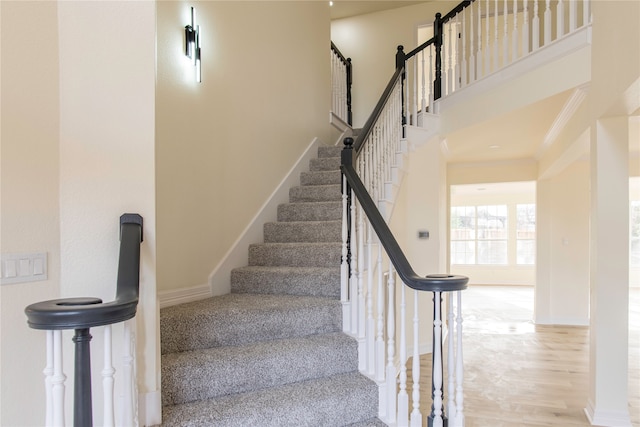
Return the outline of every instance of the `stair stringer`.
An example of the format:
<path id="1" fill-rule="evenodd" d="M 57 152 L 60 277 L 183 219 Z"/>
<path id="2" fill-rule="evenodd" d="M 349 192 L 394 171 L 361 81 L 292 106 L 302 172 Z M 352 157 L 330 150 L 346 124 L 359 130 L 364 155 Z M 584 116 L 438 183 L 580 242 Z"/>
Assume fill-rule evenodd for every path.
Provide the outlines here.
<path id="1" fill-rule="evenodd" d="M 318 146 L 322 145 L 322 141 L 316 137 L 312 141 L 271 195 L 266 201 L 208 277 L 208 283 L 211 289 L 212 296 L 224 295 L 230 293 L 230 284 L 231 270 L 248 264 L 248 256 L 247 247 L 256 242 L 263 242 L 263 227 L 265 223 L 276 221 L 277 209 L 278 205 L 289 202 L 289 188 L 298 185 L 301 173 L 309 170 L 309 161 L 316 156 Z"/>

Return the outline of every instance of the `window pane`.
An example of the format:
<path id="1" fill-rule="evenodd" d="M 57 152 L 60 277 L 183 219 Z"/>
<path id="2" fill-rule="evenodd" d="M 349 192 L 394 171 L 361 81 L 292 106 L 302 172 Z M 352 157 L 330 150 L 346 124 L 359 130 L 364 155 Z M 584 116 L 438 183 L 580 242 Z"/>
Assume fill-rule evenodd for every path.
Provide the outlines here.
<path id="1" fill-rule="evenodd" d="M 450 264 L 475 264 L 475 246 L 474 241 L 451 241 L 451 249 L 450 253 L 451 259 Z"/>
<path id="2" fill-rule="evenodd" d="M 450 240 L 470 240 L 475 239 L 475 206 L 465 206 L 461 207 L 451 207 L 451 213 Z"/>
<path id="3" fill-rule="evenodd" d="M 494 205 L 490 206 L 477 206 L 477 239 L 507 239 L 507 205 Z"/>
<path id="4" fill-rule="evenodd" d="M 477 255 L 478 264 L 500 264 L 502 265 L 507 264 L 507 240 L 480 240 L 477 242 L 478 250 L 478 257 Z"/>
<path id="5" fill-rule="evenodd" d="M 517 240 L 517 264 L 522 265 L 531 265 L 535 264 L 535 251 L 536 249 L 535 240 Z"/>
<path id="6" fill-rule="evenodd" d="M 535 239 L 536 219 L 535 204 L 520 204 L 516 206 L 517 210 L 517 239 Z"/>

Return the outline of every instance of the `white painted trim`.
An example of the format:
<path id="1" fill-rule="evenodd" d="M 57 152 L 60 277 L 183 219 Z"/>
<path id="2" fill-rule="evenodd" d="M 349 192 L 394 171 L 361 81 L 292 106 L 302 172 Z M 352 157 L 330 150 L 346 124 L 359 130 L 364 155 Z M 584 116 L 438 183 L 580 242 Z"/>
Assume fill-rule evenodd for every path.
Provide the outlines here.
<path id="1" fill-rule="evenodd" d="M 175 305 L 199 300 L 211 297 L 213 296 L 210 284 L 203 284 L 193 287 L 176 289 L 174 290 L 162 291 L 158 293 L 159 307 L 162 308 Z"/>
<path id="2" fill-rule="evenodd" d="M 539 169 L 539 180 L 544 179 L 548 179 L 558 174 L 575 162 L 581 159 L 587 160 L 590 149 L 590 129 L 588 128 L 559 156 L 555 160 L 555 161 L 543 170 Z"/>
<path id="3" fill-rule="evenodd" d="M 588 317 L 561 317 L 549 316 L 551 317 L 543 316 L 536 316 L 534 324 L 539 325 L 560 325 L 565 326 L 588 327 L 590 324 Z"/>
<path id="4" fill-rule="evenodd" d="M 621 412 L 615 412 L 601 411 L 597 409 L 591 399 L 588 399 L 587 406 L 584 411 L 589 421 L 592 425 L 601 426 L 624 427 L 632 427 L 628 410 Z"/>
<path id="5" fill-rule="evenodd" d="M 139 393 L 138 398 L 138 417 L 139 425 L 144 427 L 159 426 L 162 421 L 162 413 L 161 392 L 158 390 L 146 393 Z"/>
<path id="6" fill-rule="evenodd" d="M 353 130 L 351 126 L 334 113 L 330 111 L 330 124 L 338 130 L 342 132 L 334 143 L 334 145 L 341 145 L 344 139 L 348 136 L 353 136 Z"/>
<path id="7" fill-rule="evenodd" d="M 222 259 L 210 274 L 208 280 L 213 296 L 222 295 L 230 293 L 230 274 L 233 269 L 248 265 L 248 248 L 250 244 L 263 242 L 263 227 L 265 223 L 275 221 L 277 216 L 277 205 L 289 202 L 289 189 L 299 184 L 299 179 L 301 172 L 308 171 L 309 161 L 317 155 L 317 148 L 322 144 L 318 138 L 314 138 L 307 148 L 271 195 L 265 202 L 260 209 Z"/>

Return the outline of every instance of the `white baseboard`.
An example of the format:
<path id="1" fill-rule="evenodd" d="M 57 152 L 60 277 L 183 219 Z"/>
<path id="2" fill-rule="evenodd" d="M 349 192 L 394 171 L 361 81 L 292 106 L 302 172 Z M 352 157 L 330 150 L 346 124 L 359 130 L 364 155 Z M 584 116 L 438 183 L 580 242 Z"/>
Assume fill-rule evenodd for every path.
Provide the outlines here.
<path id="1" fill-rule="evenodd" d="M 193 287 L 176 289 L 177 290 L 162 291 L 158 293 L 159 307 L 162 308 L 174 305 L 195 301 L 211 297 L 213 295 L 210 284 L 204 284 Z"/>
<path id="2" fill-rule="evenodd" d="M 588 404 L 584 411 L 589 421 L 592 425 L 599 426 L 622 427 L 632 427 L 630 416 L 628 410 L 624 411 L 618 411 L 614 412 L 610 411 L 602 411 L 596 408 L 590 398 Z"/>
<path id="3" fill-rule="evenodd" d="M 156 426 L 160 426 L 162 419 L 162 413 L 161 392 L 158 390 L 152 392 L 138 394 L 138 413 L 139 425 L 145 427 Z"/>
<path id="4" fill-rule="evenodd" d="M 208 282 L 213 296 L 223 295 L 230 293 L 230 277 L 232 269 L 248 265 L 248 248 L 250 244 L 263 242 L 263 227 L 264 223 L 277 220 L 277 205 L 289 202 L 289 189 L 293 186 L 299 185 L 299 179 L 301 172 L 308 171 L 309 161 L 317 156 L 317 148 L 321 143 L 318 138 L 314 138 L 310 144 L 278 186 L 257 213 L 209 276 Z"/>

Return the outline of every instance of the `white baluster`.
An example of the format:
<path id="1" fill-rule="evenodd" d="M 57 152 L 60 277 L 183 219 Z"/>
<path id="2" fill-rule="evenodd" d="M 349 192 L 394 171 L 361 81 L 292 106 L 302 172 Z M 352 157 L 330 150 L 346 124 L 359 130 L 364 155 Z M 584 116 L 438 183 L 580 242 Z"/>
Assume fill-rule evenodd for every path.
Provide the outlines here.
<path id="1" fill-rule="evenodd" d="M 347 202 L 347 181 L 344 175 L 342 177 L 342 248 L 341 271 L 341 298 L 343 318 L 343 332 L 350 332 L 350 321 L 349 298 L 348 294 L 349 290 L 349 271 L 347 259 L 348 251 L 347 245 L 348 229 L 347 215 L 348 211 Z"/>
<path id="2" fill-rule="evenodd" d="M 58 427 L 64 427 L 65 425 L 64 402 L 65 396 L 65 384 L 66 376 L 63 371 L 62 335 L 62 331 L 58 330 L 53 331 L 53 375 L 51 379 L 53 399 L 53 411 L 52 409 L 53 426 Z"/>
<path id="3" fill-rule="evenodd" d="M 418 107 L 418 99 L 417 86 L 418 88 L 417 79 L 417 74 L 418 76 L 417 67 L 417 60 L 415 55 L 412 60 L 413 64 L 413 117 L 412 124 L 417 127 L 418 123 L 417 119 Z"/>
<path id="4" fill-rule="evenodd" d="M 423 49 L 420 53 L 421 57 L 422 69 L 421 71 L 422 87 L 421 112 L 422 110 L 425 114 L 427 112 L 426 89 L 426 77 L 425 60 L 424 55 L 425 49 Z"/>
<path id="5" fill-rule="evenodd" d="M 367 221 L 368 226 L 367 227 L 367 331 L 366 335 L 367 345 L 367 371 L 369 375 L 373 377 L 375 374 L 375 322 L 373 311 L 374 302 L 373 301 L 373 281 L 374 267 L 372 259 L 373 240 L 373 230 L 371 224 Z"/>
<path id="6" fill-rule="evenodd" d="M 431 113 L 435 113 L 434 108 L 434 64 L 433 60 L 434 52 L 434 47 L 430 45 L 429 52 L 429 110 Z"/>
<path id="7" fill-rule="evenodd" d="M 379 417 L 385 420 L 387 407 L 386 400 L 387 396 L 386 392 L 385 371 L 385 353 L 384 330 L 384 285 L 382 263 L 382 246 L 378 241 L 377 270 L 377 297 L 377 322 L 376 353 L 376 380 L 378 384 L 379 392 Z"/>
<path id="8" fill-rule="evenodd" d="M 470 26 L 469 32 L 470 34 L 470 44 L 469 51 L 470 49 L 469 62 L 469 75 L 468 80 L 470 83 L 476 81 L 476 67 L 475 52 L 476 48 L 475 43 L 475 38 L 474 23 L 475 17 L 473 7 L 474 3 L 469 4 Z"/>
<path id="9" fill-rule="evenodd" d="M 569 0 L 569 31 L 572 32 L 576 30 L 577 28 L 577 0 Z"/>
<path id="10" fill-rule="evenodd" d="M 513 19 L 512 42 L 512 61 L 517 60 L 518 56 L 518 24 L 517 1 L 519 0 L 514 0 L 513 9 Z"/>
<path id="11" fill-rule="evenodd" d="M 366 338 L 365 334 L 366 330 L 366 304 L 364 284 L 364 256 L 365 252 L 364 250 L 365 230 L 363 218 L 364 214 L 362 207 L 359 203 L 358 206 L 358 291 L 358 340 L 359 370 L 362 371 L 366 371 L 367 366 L 366 343 Z"/>
<path id="12" fill-rule="evenodd" d="M 456 378 L 457 382 L 456 393 L 456 402 L 457 406 L 456 411 L 456 425 L 453 427 L 464 427 L 465 422 L 464 409 L 463 376 L 464 378 L 463 359 L 462 324 L 463 324 L 462 311 L 462 304 L 461 300 L 462 296 L 462 291 L 457 291 L 457 341 L 456 364 Z"/>
<path id="13" fill-rule="evenodd" d="M 396 379 L 395 356 L 395 272 L 393 266 L 390 264 L 388 278 L 388 301 L 387 320 L 388 324 L 387 329 L 387 359 L 386 386 L 388 397 L 387 419 L 392 422 L 395 422 L 397 418 L 396 403 Z"/>
<path id="14" fill-rule="evenodd" d="M 466 45 L 466 7 L 462 12 L 462 50 L 461 73 L 461 86 L 464 87 L 468 84 L 467 76 L 468 74 L 466 56 L 467 58 Z"/>
<path id="15" fill-rule="evenodd" d="M 476 78 L 479 79 L 483 76 L 483 60 L 484 54 L 482 51 L 482 19 L 481 15 L 482 3 L 483 2 L 479 1 L 477 3 L 478 7 L 477 20 L 478 18 L 477 27 L 477 65 Z"/>
<path id="16" fill-rule="evenodd" d="M 398 402 L 398 412 L 397 427 L 408 427 L 409 417 L 409 401 L 406 389 L 407 383 L 407 369 L 406 365 L 408 361 L 406 351 L 406 308 L 405 287 L 403 283 L 400 283 L 401 289 L 400 320 L 400 345 L 399 349 L 400 367 Z"/>
<path id="17" fill-rule="evenodd" d="M 442 372 L 443 368 L 442 363 L 442 327 L 441 304 L 441 292 L 434 292 L 434 338 L 433 361 L 433 387 L 434 399 L 433 397 L 434 410 L 433 427 L 442 427 L 443 423 L 442 404 L 443 406 L 442 389 L 442 381 L 443 383 Z"/>
<path id="18" fill-rule="evenodd" d="M 446 89 L 447 89 L 445 95 L 452 93 L 453 89 L 453 69 L 452 58 L 453 60 L 452 51 L 452 38 L 451 33 L 452 35 L 452 25 L 448 23 L 448 36 L 446 40 L 447 42 L 447 59 L 446 78 L 447 82 Z"/>
<path id="19" fill-rule="evenodd" d="M 565 15 L 564 0 L 558 0 L 556 12 L 556 22 L 557 26 L 556 39 L 558 39 L 564 36 L 564 20 Z"/>
<path id="20" fill-rule="evenodd" d="M 499 26 L 498 22 L 499 14 L 499 0 L 495 0 L 494 9 L 494 29 L 493 62 L 493 71 L 497 71 L 499 67 Z"/>
<path id="21" fill-rule="evenodd" d="M 422 427 L 422 415 L 420 411 L 420 388 L 419 384 L 420 372 L 419 332 L 419 291 L 414 290 L 413 294 L 414 300 L 413 333 L 413 343 L 412 378 L 413 383 L 412 392 L 412 396 L 413 408 L 411 414 L 411 427 Z"/>
<path id="22" fill-rule="evenodd" d="M 123 402 L 122 425 L 134 427 L 138 427 L 137 400 L 137 390 L 135 360 L 135 351 L 136 347 L 135 340 L 135 323 L 136 319 L 134 318 L 124 322 L 123 369 Z"/>
<path id="23" fill-rule="evenodd" d="M 591 9 L 590 4 L 591 0 L 583 0 L 583 25 L 585 26 L 591 23 Z"/>
<path id="24" fill-rule="evenodd" d="M 490 0 L 486 0 L 485 25 L 485 60 L 484 58 L 485 75 L 491 74 L 491 60 L 490 37 Z"/>
<path id="25" fill-rule="evenodd" d="M 552 15 L 550 6 L 551 0 L 546 0 L 546 8 L 544 14 L 544 45 L 548 45 L 551 41 L 551 27 Z"/>
<path id="26" fill-rule="evenodd" d="M 504 0 L 503 11 L 504 22 L 503 29 L 503 62 L 502 66 L 504 67 L 509 64 L 509 50 L 508 27 L 508 0 Z"/>
<path id="27" fill-rule="evenodd" d="M 539 6 L 539 0 L 533 0 L 534 4 L 534 9 L 532 23 L 532 51 L 537 50 L 540 46 L 540 29 Z"/>
<path id="28" fill-rule="evenodd" d="M 447 404 L 449 421 L 450 425 L 455 425 L 456 413 L 455 390 L 455 351 L 454 347 L 455 335 L 455 320 L 453 299 L 452 295 L 449 295 L 447 304 L 448 306 L 448 323 L 447 321 L 448 329 L 448 353 L 447 357 L 448 383 L 447 391 L 448 397 L 448 406 Z"/>
<path id="29" fill-rule="evenodd" d="M 115 422 L 114 415 L 114 378 L 115 370 L 112 361 L 112 329 L 111 325 L 106 325 L 104 328 L 104 366 L 102 371 L 103 381 L 103 426 L 108 427 L 113 427 Z"/>
<path id="30" fill-rule="evenodd" d="M 522 40 L 522 55 L 525 56 L 529 53 L 529 39 L 530 41 L 529 33 L 530 29 L 529 24 L 529 17 L 528 0 L 523 0 L 523 11 L 524 9 L 523 17 Z"/>
<path id="31" fill-rule="evenodd" d="M 359 282 L 358 277 L 359 273 L 357 267 L 357 259 L 359 255 L 357 252 L 357 236 L 356 225 L 357 221 L 356 198 L 352 189 L 351 191 L 351 204 L 350 208 L 351 212 L 351 221 L 350 225 L 351 231 L 351 238 L 350 242 L 351 256 L 350 262 L 351 272 L 349 283 L 351 310 L 351 332 L 356 338 L 358 331 L 358 284 Z"/>
<path id="32" fill-rule="evenodd" d="M 462 49 L 461 45 L 462 41 L 460 36 L 461 32 L 460 17 L 459 13 L 455 15 L 455 26 L 456 34 L 455 41 L 456 59 L 454 73 L 454 90 L 460 89 L 462 80 L 461 73 L 461 61 Z"/>
<path id="33" fill-rule="evenodd" d="M 53 401 L 52 378 L 54 374 L 54 357 L 53 330 L 46 330 L 46 365 L 43 371 L 45 378 L 45 394 L 46 398 L 45 421 L 45 425 L 49 427 L 53 425 Z"/>

